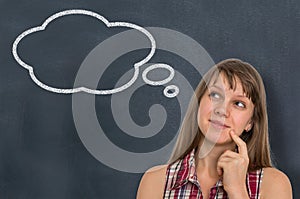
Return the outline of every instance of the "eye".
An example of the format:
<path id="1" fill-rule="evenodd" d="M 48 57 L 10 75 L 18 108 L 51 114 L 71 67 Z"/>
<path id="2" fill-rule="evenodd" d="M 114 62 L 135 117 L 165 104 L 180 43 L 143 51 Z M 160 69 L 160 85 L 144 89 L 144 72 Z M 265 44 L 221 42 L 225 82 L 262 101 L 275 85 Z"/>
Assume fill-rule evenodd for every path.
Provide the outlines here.
<path id="1" fill-rule="evenodd" d="M 221 95 L 219 93 L 212 91 L 211 93 L 210 91 L 209 97 L 214 100 L 216 100 L 221 99 Z"/>
<path id="2" fill-rule="evenodd" d="M 241 108 L 246 108 L 246 107 L 245 103 L 238 101 L 234 103 L 236 104 L 235 105 Z"/>

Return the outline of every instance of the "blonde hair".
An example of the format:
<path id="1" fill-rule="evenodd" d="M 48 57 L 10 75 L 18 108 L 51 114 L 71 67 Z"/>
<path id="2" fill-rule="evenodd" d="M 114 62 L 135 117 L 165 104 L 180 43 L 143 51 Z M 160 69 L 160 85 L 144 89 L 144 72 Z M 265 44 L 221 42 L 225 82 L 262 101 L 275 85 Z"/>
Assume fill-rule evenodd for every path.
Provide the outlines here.
<path id="1" fill-rule="evenodd" d="M 195 148 L 198 147 L 200 141 L 203 136 L 198 126 L 197 117 L 198 107 L 201 99 L 207 89 L 207 85 L 214 81 L 218 78 L 219 74 L 223 74 L 227 80 L 231 89 L 235 90 L 236 84 L 236 79 L 238 78 L 242 84 L 243 90 L 246 95 L 254 104 L 254 109 L 252 119 L 253 124 L 251 130 L 242 134 L 242 136 L 248 135 L 244 139 L 247 145 L 249 160 L 249 164 L 248 171 L 255 170 L 265 167 L 272 167 L 268 131 L 268 122 L 266 102 L 266 94 L 262 78 L 252 65 L 249 64 L 238 59 L 227 59 L 217 64 L 208 71 L 204 76 L 197 87 L 192 98 L 182 124 L 177 140 L 170 158 L 168 162 L 170 164 L 180 159 L 182 159 Z"/>

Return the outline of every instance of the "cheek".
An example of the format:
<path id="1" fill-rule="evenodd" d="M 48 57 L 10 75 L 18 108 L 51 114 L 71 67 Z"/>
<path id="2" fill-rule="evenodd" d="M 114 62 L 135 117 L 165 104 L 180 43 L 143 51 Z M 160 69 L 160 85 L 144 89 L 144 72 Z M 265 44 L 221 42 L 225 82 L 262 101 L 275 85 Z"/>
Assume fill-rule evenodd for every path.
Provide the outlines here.
<path id="1" fill-rule="evenodd" d="M 205 129 L 201 129 L 202 126 L 206 124 L 211 115 L 212 109 L 212 105 L 210 101 L 211 100 L 208 100 L 204 98 L 203 98 L 200 103 L 199 108 L 198 106 L 198 111 L 197 115 L 198 125 L 202 131 L 203 130 Z"/>
<path id="2" fill-rule="evenodd" d="M 250 113 L 245 113 L 247 114 L 240 114 L 235 117 L 234 118 L 234 122 L 236 131 L 237 131 L 236 133 L 240 135 L 241 133 L 242 135 L 242 133 L 249 122 L 251 118 L 251 117 Z"/>
<path id="3" fill-rule="evenodd" d="M 198 108 L 198 120 L 206 115 L 211 111 L 211 107 L 209 102 L 206 101 L 208 100 L 203 99 L 200 104 Z"/>

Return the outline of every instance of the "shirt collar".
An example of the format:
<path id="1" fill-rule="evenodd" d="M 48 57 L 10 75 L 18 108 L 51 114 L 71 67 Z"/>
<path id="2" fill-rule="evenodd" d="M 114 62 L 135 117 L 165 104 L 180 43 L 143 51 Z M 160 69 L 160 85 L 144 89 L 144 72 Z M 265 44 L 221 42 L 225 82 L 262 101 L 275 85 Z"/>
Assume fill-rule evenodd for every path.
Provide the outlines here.
<path id="1" fill-rule="evenodd" d="M 200 189 L 200 185 L 198 180 L 197 180 L 195 160 L 195 149 L 193 149 L 190 153 L 185 156 L 184 159 L 181 160 L 177 163 L 179 164 L 178 166 L 179 168 L 174 176 L 176 178 L 175 182 L 171 185 L 170 189 L 176 189 L 183 186 L 190 181 L 191 182 L 198 186 Z M 215 187 L 223 186 L 222 179 L 221 179 L 216 183 Z"/>

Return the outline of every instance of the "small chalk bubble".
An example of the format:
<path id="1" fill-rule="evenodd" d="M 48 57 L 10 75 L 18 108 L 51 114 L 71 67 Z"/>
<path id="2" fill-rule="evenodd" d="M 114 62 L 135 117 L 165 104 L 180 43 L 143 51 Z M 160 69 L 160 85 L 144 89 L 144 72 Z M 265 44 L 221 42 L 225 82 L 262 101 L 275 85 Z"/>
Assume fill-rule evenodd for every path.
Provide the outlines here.
<path id="1" fill-rule="evenodd" d="M 179 88 L 177 86 L 173 85 L 168 85 L 170 86 L 165 87 L 164 91 L 163 91 L 165 96 L 169 98 L 171 98 L 176 97 L 179 93 Z"/>
<path id="2" fill-rule="evenodd" d="M 154 64 L 148 67 L 143 71 L 142 76 L 143 79 L 145 83 L 151 85 L 156 86 L 163 85 L 171 81 L 173 78 L 175 74 L 174 69 L 170 66 L 166 64 L 158 63 L 160 64 Z M 167 70 L 170 72 L 169 76 L 165 79 L 160 81 L 156 81 L 150 80 L 147 78 L 148 71 L 149 72 L 153 70 L 158 68 L 162 68 Z"/>

